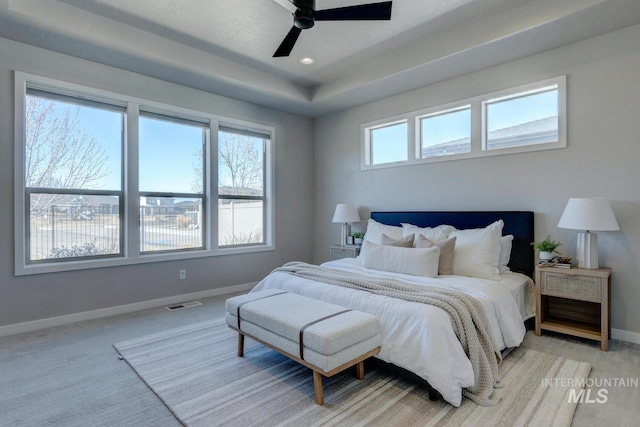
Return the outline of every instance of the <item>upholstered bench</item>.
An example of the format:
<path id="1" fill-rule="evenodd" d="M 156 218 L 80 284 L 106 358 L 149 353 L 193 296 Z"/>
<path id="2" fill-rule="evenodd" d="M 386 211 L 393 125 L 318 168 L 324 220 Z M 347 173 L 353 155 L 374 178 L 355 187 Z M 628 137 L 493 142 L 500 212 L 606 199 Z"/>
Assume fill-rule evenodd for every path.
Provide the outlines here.
<path id="1" fill-rule="evenodd" d="M 378 353 L 380 349 L 381 338 L 379 321 L 376 316 L 280 290 L 270 289 L 229 298 L 226 302 L 226 321 L 229 327 L 238 332 L 238 356 L 242 357 L 244 353 L 244 336 L 251 338 L 295 361 L 311 369 L 313 374 L 316 402 L 319 406 L 324 403 L 322 383 L 322 376 L 329 377 L 355 365 L 357 379 L 364 379 L 364 360 Z"/>

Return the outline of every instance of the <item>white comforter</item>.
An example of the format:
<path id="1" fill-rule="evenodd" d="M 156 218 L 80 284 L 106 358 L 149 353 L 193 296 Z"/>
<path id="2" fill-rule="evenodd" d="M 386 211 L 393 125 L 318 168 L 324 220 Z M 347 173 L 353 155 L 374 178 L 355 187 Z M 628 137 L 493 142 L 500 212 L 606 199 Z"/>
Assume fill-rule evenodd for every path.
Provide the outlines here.
<path id="1" fill-rule="evenodd" d="M 441 309 L 433 306 L 372 294 L 366 291 L 356 290 L 309 280 L 276 271 L 263 279 L 252 291 L 276 288 L 355 309 L 376 315 L 380 319 L 382 330 L 382 342 L 381 351 L 376 357 L 415 373 L 424 379 L 441 394 L 446 401 L 457 407 L 461 404 L 462 389 L 473 385 L 474 377 L 471 364 L 454 332 L 448 314 Z M 391 277 L 415 283 L 451 288 L 465 292 L 479 300 L 485 310 L 497 349 L 519 346 L 526 332 L 520 311 L 510 292 L 497 281 L 458 276 L 440 276 L 436 278 L 419 277 L 362 268 L 360 260 L 349 258 L 329 262 L 322 265 L 332 268 L 358 272 L 366 276 Z"/>

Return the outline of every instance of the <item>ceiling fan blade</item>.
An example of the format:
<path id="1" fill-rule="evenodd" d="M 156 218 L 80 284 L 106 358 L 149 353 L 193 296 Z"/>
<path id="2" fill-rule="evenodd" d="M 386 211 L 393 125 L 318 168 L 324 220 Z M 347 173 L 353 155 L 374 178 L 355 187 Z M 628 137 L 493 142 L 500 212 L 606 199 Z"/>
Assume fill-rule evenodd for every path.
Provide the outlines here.
<path id="1" fill-rule="evenodd" d="M 295 13 L 297 9 L 297 7 L 289 0 L 274 0 L 275 2 L 279 4 L 283 7 L 290 11 L 291 13 Z"/>
<path id="2" fill-rule="evenodd" d="M 295 26 L 293 26 L 276 51 L 272 57 L 285 57 L 289 55 L 293 48 L 302 30 Z"/>
<path id="3" fill-rule="evenodd" d="M 315 12 L 315 21 L 321 21 L 358 20 L 390 20 L 391 17 L 392 1 L 387 1 L 385 2 L 375 3 L 351 6 L 331 9 L 319 10 Z"/>

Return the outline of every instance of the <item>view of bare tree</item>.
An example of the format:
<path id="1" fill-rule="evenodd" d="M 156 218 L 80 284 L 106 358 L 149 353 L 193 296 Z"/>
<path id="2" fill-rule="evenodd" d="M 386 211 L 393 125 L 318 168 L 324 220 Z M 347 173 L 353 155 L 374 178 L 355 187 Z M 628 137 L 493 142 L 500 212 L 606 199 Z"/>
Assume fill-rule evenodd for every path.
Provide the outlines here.
<path id="1" fill-rule="evenodd" d="M 229 232 L 220 238 L 220 245 L 224 246 L 227 245 L 241 245 L 248 244 L 259 243 L 263 241 L 263 235 L 262 228 L 259 228 L 251 232 L 245 233 L 233 233 Z"/>
<path id="2" fill-rule="evenodd" d="M 244 136 L 231 133 L 219 132 L 218 150 L 219 168 L 223 169 L 219 173 L 219 180 L 218 184 L 219 188 L 224 188 L 221 194 L 234 195 L 254 195 L 262 193 L 263 183 L 263 151 L 259 150 L 255 143 Z"/>
<path id="3" fill-rule="evenodd" d="M 59 103 L 31 96 L 26 96 L 25 158 L 25 187 L 38 188 L 70 188 L 81 189 L 98 188 L 101 180 L 110 173 L 106 164 L 108 157 L 104 148 L 96 141 L 95 137 L 88 135 L 79 122 L 78 115 L 81 107 L 72 107 L 66 104 L 60 109 Z M 44 209 L 57 201 L 50 195 L 35 195 L 30 202 L 32 210 Z"/>
<path id="4" fill-rule="evenodd" d="M 219 174 L 218 186 L 220 194 L 231 195 L 253 195 L 262 194 L 263 184 L 263 152 L 259 150 L 254 141 L 249 140 L 246 136 L 224 132 L 220 132 L 218 144 L 218 160 Z M 193 176 L 191 186 L 192 191 L 197 192 L 202 191 L 202 178 L 203 151 L 199 149 L 193 153 L 194 158 L 193 167 Z"/>
<path id="5" fill-rule="evenodd" d="M 194 151 L 193 155 L 195 159 L 193 164 L 192 162 L 193 172 L 191 183 L 191 190 L 195 193 L 201 193 L 203 190 L 202 184 L 203 182 L 203 155 L 202 148 Z"/>

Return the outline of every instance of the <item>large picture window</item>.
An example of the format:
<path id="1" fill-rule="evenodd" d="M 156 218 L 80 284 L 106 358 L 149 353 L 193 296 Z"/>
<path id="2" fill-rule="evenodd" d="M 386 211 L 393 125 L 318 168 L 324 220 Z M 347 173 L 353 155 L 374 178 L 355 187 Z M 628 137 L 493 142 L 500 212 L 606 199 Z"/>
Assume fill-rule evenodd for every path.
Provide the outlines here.
<path id="1" fill-rule="evenodd" d="M 121 256 L 123 251 L 122 221 L 123 215 L 122 166 L 123 132 L 125 109 L 117 105 L 79 99 L 38 90 L 27 89 L 25 100 L 24 143 L 24 175 L 25 211 L 28 216 L 25 220 L 26 248 L 25 256 L 28 263 L 56 262 L 71 258 L 82 259 L 109 256 Z"/>
<path id="2" fill-rule="evenodd" d="M 265 185 L 265 158 L 266 148 L 269 144 L 270 136 L 253 132 L 243 131 L 227 127 L 220 127 L 218 138 L 218 224 L 219 247 L 263 244 L 265 240 Z"/>
<path id="3" fill-rule="evenodd" d="M 139 119 L 139 184 L 140 206 L 140 251 L 144 253 L 204 248 L 204 235 L 206 227 L 203 221 L 205 217 L 204 191 L 205 187 L 203 153 L 207 143 L 209 124 L 162 115 L 142 112 Z"/>
<path id="4" fill-rule="evenodd" d="M 143 100 L 16 72 L 16 160 L 15 210 L 16 275 L 258 251 L 273 249 L 273 128 Z"/>

